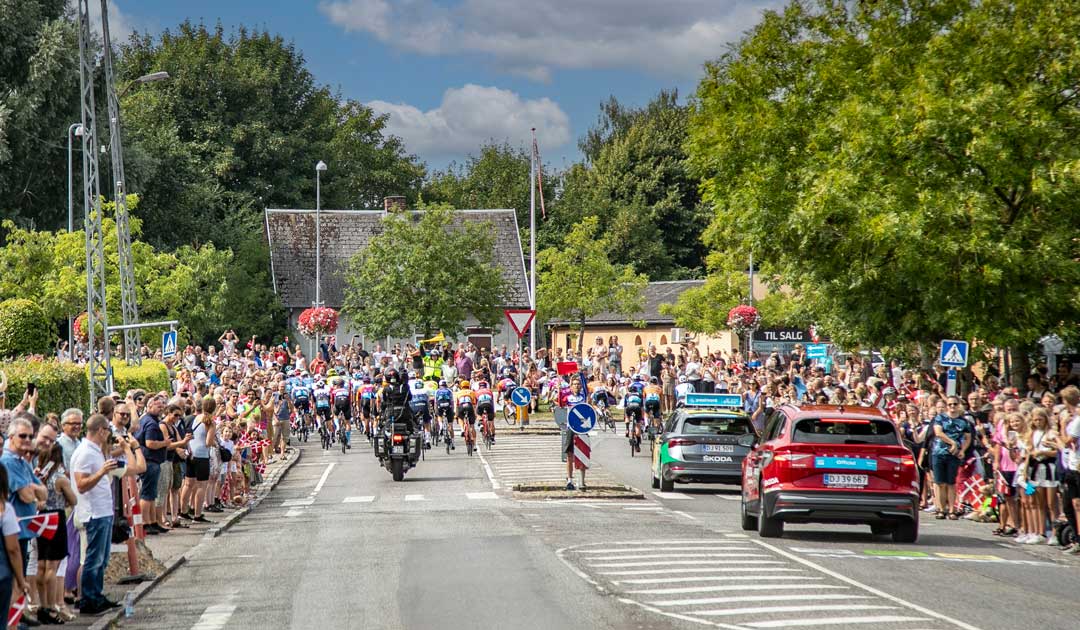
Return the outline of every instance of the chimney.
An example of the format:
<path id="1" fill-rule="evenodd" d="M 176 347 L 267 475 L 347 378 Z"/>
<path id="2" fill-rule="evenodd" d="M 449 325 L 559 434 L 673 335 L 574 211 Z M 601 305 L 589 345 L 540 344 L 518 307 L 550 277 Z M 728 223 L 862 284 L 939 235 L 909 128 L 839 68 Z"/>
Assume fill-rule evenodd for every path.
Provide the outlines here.
<path id="1" fill-rule="evenodd" d="M 406 203 L 406 198 L 403 196 L 388 196 L 384 198 L 384 213 L 388 214 L 393 213 L 401 213 L 405 212 L 407 208 Z"/>

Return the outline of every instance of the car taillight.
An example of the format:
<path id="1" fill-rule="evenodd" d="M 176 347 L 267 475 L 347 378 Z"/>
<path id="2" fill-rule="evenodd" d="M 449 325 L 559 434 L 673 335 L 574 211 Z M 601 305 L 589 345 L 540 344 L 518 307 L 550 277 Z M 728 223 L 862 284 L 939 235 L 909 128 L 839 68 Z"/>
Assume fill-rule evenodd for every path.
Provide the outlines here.
<path id="1" fill-rule="evenodd" d="M 688 446 L 692 446 L 697 444 L 697 442 L 693 440 L 687 439 L 673 439 L 668 442 L 669 449 L 671 447 Z"/>
<path id="2" fill-rule="evenodd" d="M 813 455 L 809 454 L 782 452 L 774 453 L 774 461 L 782 463 L 792 468 L 809 468 L 812 461 Z"/>
<path id="3" fill-rule="evenodd" d="M 889 461 L 895 464 L 901 465 L 903 467 L 915 467 L 915 462 L 914 457 L 910 455 L 904 455 L 899 457 L 889 456 L 882 456 L 881 459 Z"/>
<path id="4" fill-rule="evenodd" d="M 406 437 L 400 434 L 393 434 L 392 437 L 392 442 L 396 444 L 399 443 L 403 442 L 405 438 Z"/>

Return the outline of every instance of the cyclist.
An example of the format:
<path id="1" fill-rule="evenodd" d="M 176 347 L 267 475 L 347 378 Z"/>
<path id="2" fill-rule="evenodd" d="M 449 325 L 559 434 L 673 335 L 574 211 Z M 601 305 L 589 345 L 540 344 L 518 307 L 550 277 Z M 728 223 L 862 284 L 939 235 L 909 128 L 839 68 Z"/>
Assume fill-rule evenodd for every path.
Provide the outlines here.
<path id="1" fill-rule="evenodd" d="M 456 399 L 457 415 L 461 423 L 462 429 L 462 436 L 472 438 L 469 440 L 475 442 L 475 433 L 474 426 L 476 418 L 476 414 L 475 410 L 477 403 L 477 398 L 476 393 L 470 388 L 470 382 L 466 380 L 462 380 L 458 390 L 455 395 Z"/>
<path id="2" fill-rule="evenodd" d="M 662 393 L 658 378 L 653 376 L 643 390 L 644 404 L 645 412 L 649 419 L 649 428 L 650 432 L 654 431 L 660 424 L 660 404 Z"/>
<path id="3" fill-rule="evenodd" d="M 409 372 L 409 386 L 411 393 L 410 406 L 413 417 L 421 420 L 423 431 L 424 449 L 431 449 L 431 416 L 429 400 L 430 398 L 428 389 L 422 379 L 418 378 L 416 372 Z"/>
<path id="4" fill-rule="evenodd" d="M 445 433 L 447 442 L 451 449 L 454 450 L 453 438 L 454 430 L 453 426 L 454 414 L 454 392 L 448 388 L 446 380 L 440 380 L 438 389 L 435 392 L 435 412 L 436 416 L 439 420 L 441 428 Z"/>
<path id="5" fill-rule="evenodd" d="M 502 376 L 496 384 L 496 392 L 503 406 L 512 408 L 513 404 L 511 397 L 514 390 L 518 386 L 511 374 L 511 369 L 508 367 L 503 369 Z"/>
<path id="6" fill-rule="evenodd" d="M 333 401 L 334 409 L 334 416 L 340 424 L 345 436 L 345 442 L 346 448 L 351 448 L 351 400 L 352 396 L 349 384 L 342 376 L 335 376 L 331 378 L 331 397 Z"/>
<path id="7" fill-rule="evenodd" d="M 352 374 L 354 375 L 350 384 L 352 416 L 352 425 L 362 427 L 362 406 L 361 391 L 363 387 L 363 374 L 358 370 Z"/>
<path id="8" fill-rule="evenodd" d="M 476 393 L 477 409 L 477 415 L 483 421 L 482 430 L 485 434 L 489 433 L 493 444 L 495 440 L 494 429 L 494 408 L 495 396 L 486 381 L 479 381 L 478 388 Z"/>
<path id="9" fill-rule="evenodd" d="M 634 375 L 633 381 L 628 387 L 623 399 L 626 429 L 626 437 L 631 438 L 630 429 L 631 423 L 633 423 L 635 439 L 640 435 L 640 425 L 642 421 L 642 410 L 644 385 L 641 381 L 641 374 Z"/>
<path id="10" fill-rule="evenodd" d="M 364 376 L 358 395 L 360 402 L 361 415 L 364 422 L 365 435 L 370 437 L 373 433 L 374 402 L 376 393 L 376 389 L 369 376 Z"/>
<path id="11" fill-rule="evenodd" d="M 680 375 L 678 379 L 678 384 L 675 388 L 675 392 L 677 401 L 676 406 L 682 406 L 685 402 L 686 397 L 688 393 L 692 393 L 695 391 L 693 385 L 688 382 L 686 375 Z"/>
<path id="12" fill-rule="evenodd" d="M 329 431 L 332 435 L 331 418 L 331 394 L 330 389 L 321 379 L 315 382 L 314 395 L 317 423 L 320 430 Z"/>
<path id="13" fill-rule="evenodd" d="M 289 394 L 296 410 L 298 427 L 303 428 L 308 426 L 311 412 L 310 402 L 311 392 L 310 387 L 297 377 L 289 390 Z"/>
<path id="14" fill-rule="evenodd" d="M 590 392 L 589 397 L 593 407 L 597 409 L 600 417 L 605 419 L 610 415 L 608 408 L 612 402 L 609 399 L 610 394 L 604 381 L 600 376 L 594 374 L 594 378 L 590 383 Z"/>

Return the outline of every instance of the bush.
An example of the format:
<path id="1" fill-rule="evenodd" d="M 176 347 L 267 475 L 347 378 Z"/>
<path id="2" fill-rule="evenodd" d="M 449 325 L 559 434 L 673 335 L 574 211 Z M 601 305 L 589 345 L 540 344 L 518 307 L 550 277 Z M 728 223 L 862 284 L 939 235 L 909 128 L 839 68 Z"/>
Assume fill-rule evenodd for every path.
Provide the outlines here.
<path id="1" fill-rule="evenodd" d="M 89 386 L 85 370 L 71 363 L 62 363 L 54 359 L 44 360 L 24 360 L 4 362 L 0 367 L 8 377 L 7 404 L 8 409 L 14 408 L 20 401 L 28 383 L 34 383 L 40 392 L 37 407 L 40 418 L 49 412 L 60 413 L 68 408 L 75 407 L 88 411 L 89 407 Z"/>
<path id="2" fill-rule="evenodd" d="M 144 360 L 141 366 L 127 366 L 123 359 L 114 359 L 112 364 L 114 377 L 114 390 L 124 396 L 130 389 L 142 389 L 149 393 L 153 393 L 163 390 L 171 392 L 171 386 L 167 368 L 163 362 L 151 360 Z"/>
<path id="3" fill-rule="evenodd" d="M 44 310 L 36 303 L 30 300 L 13 298 L 0 303 L 0 357 L 9 358 L 37 354 L 51 354 L 55 334 Z"/>

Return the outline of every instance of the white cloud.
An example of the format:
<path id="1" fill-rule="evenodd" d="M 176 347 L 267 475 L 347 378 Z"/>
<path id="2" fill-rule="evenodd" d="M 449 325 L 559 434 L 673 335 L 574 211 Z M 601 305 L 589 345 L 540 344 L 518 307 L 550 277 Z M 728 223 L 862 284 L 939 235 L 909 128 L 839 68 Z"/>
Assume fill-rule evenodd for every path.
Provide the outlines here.
<path id="1" fill-rule="evenodd" d="M 387 132 L 402 138 L 408 151 L 429 158 L 436 156 L 451 156 L 474 151 L 487 141 L 503 142 L 507 141 L 514 145 L 527 145 L 531 140 L 531 128 L 536 127 L 539 140 L 544 147 L 556 147 L 566 144 L 571 138 L 569 118 L 555 102 L 547 98 L 525 100 L 512 91 L 470 84 L 445 90 L 439 107 L 426 111 L 405 103 L 391 103 L 377 100 L 367 103 L 374 111 L 388 115 Z"/>
<path id="2" fill-rule="evenodd" d="M 132 33 L 137 29 L 133 20 L 123 12 L 117 2 L 110 0 L 108 4 L 109 10 L 108 14 L 109 18 L 110 38 L 114 46 L 122 43 L 126 43 Z M 101 7 L 100 0 L 88 0 L 87 4 L 89 13 L 90 30 L 100 38 L 102 32 Z M 74 15 L 78 16 L 78 0 L 68 0 L 68 6 Z"/>
<path id="3" fill-rule="evenodd" d="M 550 68 L 641 68 L 657 74 L 692 77 L 699 73 L 703 62 L 716 57 L 758 21 L 764 9 L 781 7 L 784 0 L 599 0 L 465 0 L 447 8 L 433 0 L 322 0 L 318 8 L 335 24 L 351 32 L 364 32 L 400 50 L 424 54 L 470 53 L 491 56 L 496 63 L 512 73 L 540 81 L 550 80 Z"/>

